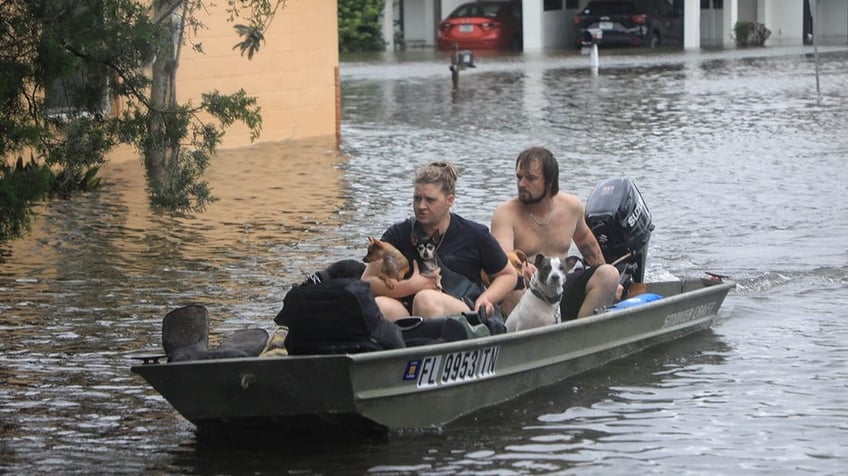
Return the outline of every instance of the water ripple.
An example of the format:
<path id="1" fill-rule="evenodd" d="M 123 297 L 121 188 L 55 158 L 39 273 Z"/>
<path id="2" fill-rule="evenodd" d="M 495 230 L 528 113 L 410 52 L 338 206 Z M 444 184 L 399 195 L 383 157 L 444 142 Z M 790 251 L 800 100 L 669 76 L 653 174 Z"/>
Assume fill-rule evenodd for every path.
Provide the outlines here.
<path id="1" fill-rule="evenodd" d="M 342 65 L 342 150 L 322 141 L 269 144 L 220 153 L 207 177 L 219 198 L 203 215 L 170 217 L 147 211 L 140 163 L 133 160 L 109 164 L 100 191 L 41 205 L 30 236 L 0 249 L 0 455 L 0 471 L 24 474 L 65 473 L 528 474 L 728 474 L 802 472 L 837 474 L 848 457 L 848 325 L 844 319 L 848 285 L 846 182 L 848 79 L 845 52 L 822 54 L 822 100 L 816 98 L 811 57 L 770 48 L 720 53 L 605 52 L 601 74 L 592 77 L 583 58 L 572 53 L 480 58 L 478 70 L 463 75 L 459 91 L 452 91 L 444 57 L 409 52 L 398 64 L 372 58 Z M 637 182 L 657 225 L 649 246 L 649 281 L 719 272 L 738 280 L 711 331 L 628 358 L 459 421 L 444 430 L 395 433 L 385 441 L 272 441 L 272 448 L 238 448 L 235 442 L 209 450 L 164 400 L 128 370 L 127 352 L 160 345 L 161 317 L 173 307 L 197 302 L 210 309 L 213 341 L 242 327 L 270 327 L 288 286 L 337 259 L 363 257 L 367 237 L 410 214 L 412 171 L 430 160 L 451 159 L 460 169 L 456 212 L 486 224 L 496 203 L 514 194 L 514 159 L 528 145 L 548 146 L 561 161 L 561 187 L 585 199 L 596 182 L 625 175 Z"/>

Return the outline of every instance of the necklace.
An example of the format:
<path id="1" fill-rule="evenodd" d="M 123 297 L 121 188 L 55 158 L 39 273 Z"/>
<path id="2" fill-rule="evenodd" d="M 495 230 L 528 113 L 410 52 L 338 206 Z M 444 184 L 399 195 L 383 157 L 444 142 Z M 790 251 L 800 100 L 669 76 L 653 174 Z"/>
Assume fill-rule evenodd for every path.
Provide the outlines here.
<path id="1" fill-rule="evenodd" d="M 523 207 L 525 211 L 537 226 L 543 227 L 547 227 L 550 223 L 552 219 L 553 213 L 553 208 L 546 220 L 541 220 L 534 215 L 529 209 L 526 205 Z"/>
<path id="2" fill-rule="evenodd" d="M 415 217 L 411 217 L 410 222 L 412 226 L 411 233 L 417 234 L 422 238 L 429 239 L 438 233 L 440 233 L 440 229 L 436 228 L 432 234 L 427 235 L 422 226 L 417 221 Z M 450 221 L 448 221 L 448 225 L 444 227 L 445 231 L 441 235 L 438 242 L 435 247 L 434 252 L 438 252 L 438 251 L 442 244 L 445 240 L 445 237 L 450 225 Z M 419 234 L 416 230 L 416 224 L 418 224 L 418 227 L 423 235 Z"/>

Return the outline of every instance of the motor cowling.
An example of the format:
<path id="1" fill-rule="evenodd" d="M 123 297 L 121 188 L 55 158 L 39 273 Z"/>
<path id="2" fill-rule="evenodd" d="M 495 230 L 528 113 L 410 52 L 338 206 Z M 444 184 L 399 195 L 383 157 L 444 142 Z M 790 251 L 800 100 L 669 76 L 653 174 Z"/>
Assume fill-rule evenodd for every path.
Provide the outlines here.
<path id="1" fill-rule="evenodd" d="M 613 178 L 598 184 L 590 194 L 585 206 L 586 222 L 597 239 L 606 262 L 615 265 L 622 274 L 629 273 L 634 282 L 643 282 L 649 241 L 654 228 L 650 211 L 633 181 L 627 178 Z"/>

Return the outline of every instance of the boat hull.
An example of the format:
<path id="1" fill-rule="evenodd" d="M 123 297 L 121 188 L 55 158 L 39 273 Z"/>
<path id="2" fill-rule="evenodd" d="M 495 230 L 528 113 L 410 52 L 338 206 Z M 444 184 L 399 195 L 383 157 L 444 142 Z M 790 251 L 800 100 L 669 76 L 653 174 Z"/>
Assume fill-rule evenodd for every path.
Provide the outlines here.
<path id="1" fill-rule="evenodd" d="M 243 428 L 272 427 L 294 430 L 347 427 L 374 430 L 440 427 L 468 413 L 513 399 L 518 396 L 639 351 L 708 328 L 734 283 L 702 280 L 649 283 L 648 290 L 665 298 L 638 306 L 527 331 L 436 345 L 358 354 L 226 359 L 137 365 L 131 368 L 163 395 L 176 410 L 202 430 L 216 431 Z"/>

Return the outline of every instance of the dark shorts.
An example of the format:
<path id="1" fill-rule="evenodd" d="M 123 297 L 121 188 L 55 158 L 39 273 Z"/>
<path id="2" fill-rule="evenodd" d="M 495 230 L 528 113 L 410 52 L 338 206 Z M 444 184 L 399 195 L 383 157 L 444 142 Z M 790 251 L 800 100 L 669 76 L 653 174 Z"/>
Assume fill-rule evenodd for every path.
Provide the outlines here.
<path id="1" fill-rule="evenodd" d="M 561 302 L 561 320 L 564 321 L 576 319 L 585 298 L 587 284 L 597 268 L 595 267 L 590 267 L 577 270 L 567 274 L 563 292 L 563 298 Z"/>

